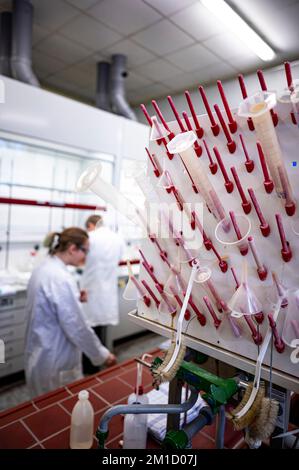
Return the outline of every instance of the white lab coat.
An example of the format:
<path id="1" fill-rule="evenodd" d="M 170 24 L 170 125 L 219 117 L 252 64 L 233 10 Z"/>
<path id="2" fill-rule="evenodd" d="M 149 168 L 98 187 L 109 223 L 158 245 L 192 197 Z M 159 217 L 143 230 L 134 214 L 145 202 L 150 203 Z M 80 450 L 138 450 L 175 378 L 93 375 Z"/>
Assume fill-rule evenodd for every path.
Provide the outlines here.
<path id="1" fill-rule="evenodd" d="M 118 264 L 122 257 L 124 250 L 124 241 L 119 235 L 111 230 L 107 227 L 103 226 L 89 233 L 90 250 L 87 256 L 81 283 L 81 288 L 86 289 L 88 298 L 87 302 L 83 306 L 84 312 L 91 326 L 117 325 L 119 321 L 118 296 Z"/>
<path id="2" fill-rule="evenodd" d="M 75 282 L 64 263 L 56 256 L 48 256 L 33 272 L 29 282 L 26 308 L 29 316 L 26 335 L 25 354 L 25 370 L 27 383 L 32 397 L 67 384 L 82 377 L 81 359 L 82 351 L 90 358 L 94 365 L 101 365 L 109 355 L 109 350 L 103 346 L 93 331 L 86 322 L 79 299 L 79 293 Z"/>

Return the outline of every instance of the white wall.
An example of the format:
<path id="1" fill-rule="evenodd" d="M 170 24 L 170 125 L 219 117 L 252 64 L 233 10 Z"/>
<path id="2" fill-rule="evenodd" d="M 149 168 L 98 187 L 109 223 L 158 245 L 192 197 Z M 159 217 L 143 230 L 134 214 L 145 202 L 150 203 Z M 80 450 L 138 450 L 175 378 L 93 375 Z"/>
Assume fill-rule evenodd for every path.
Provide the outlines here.
<path id="1" fill-rule="evenodd" d="M 119 185 L 123 158 L 146 162 L 146 154 L 144 148 L 148 144 L 149 130 L 147 126 L 75 101 L 47 91 L 1 76 L 0 81 L 5 87 L 5 102 L 0 105 L 0 138 L 5 139 L 0 142 L 0 182 L 13 182 L 11 187 L 0 184 L 0 195 L 7 197 L 15 197 L 48 201 L 80 202 L 93 205 L 101 204 L 99 198 L 90 192 L 90 196 L 79 196 L 71 192 L 75 187 L 75 183 L 83 168 L 92 160 L 104 154 L 114 159 L 114 184 Z M 0 204 L 0 270 L 4 267 L 7 225 L 9 220 L 9 211 L 11 209 L 10 264 L 15 265 L 33 246 L 35 242 L 40 242 L 49 230 L 61 230 L 62 226 L 82 224 L 89 212 L 24 206 L 11 206 Z M 16 183 L 27 185 L 40 186 L 40 189 L 16 187 Z M 54 190 L 50 188 L 65 188 L 66 192 Z M 11 149 L 7 146 L 7 142 L 11 142 Z M 35 148 L 31 144 L 40 146 Z"/>
<path id="2" fill-rule="evenodd" d="M 264 71 L 265 80 L 269 90 L 282 90 L 286 85 L 286 79 L 283 65 Z M 232 80 L 223 81 L 224 90 L 231 108 L 237 108 L 242 98 L 237 76 Z M 217 104 L 223 107 L 216 83 L 209 86 L 204 86 L 212 110 L 213 112 L 213 104 Z M 244 76 L 248 95 L 252 94 L 261 89 L 255 72 L 251 74 Z M 184 94 L 184 90 L 180 93 L 171 95 L 179 112 L 185 111 L 190 115 L 189 109 Z M 198 115 L 206 114 L 198 89 L 198 88 L 189 91 L 190 92 L 195 109 Z M 156 100 L 166 120 L 171 121 L 175 119 L 171 109 L 166 98 L 160 98 Z M 293 79 L 299 77 L 299 62 L 295 62 L 291 64 L 292 70 Z M 141 110 L 138 106 L 136 112 L 140 122 L 147 123 Z M 145 103 L 150 115 L 155 114 L 151 103 Z M 201 84 L 199 75 L 198 80 L 198 86 Z"/>

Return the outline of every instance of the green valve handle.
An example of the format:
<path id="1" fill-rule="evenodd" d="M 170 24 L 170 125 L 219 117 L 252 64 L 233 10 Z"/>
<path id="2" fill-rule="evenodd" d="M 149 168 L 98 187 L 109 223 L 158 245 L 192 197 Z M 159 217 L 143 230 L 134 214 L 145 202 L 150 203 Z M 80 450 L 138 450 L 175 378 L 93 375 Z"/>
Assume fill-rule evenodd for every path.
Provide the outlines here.
<path id="1" fill-rule="evenodd" d="M 238 387 L 236 381 L 232 378 L 226 378 L 228 379 L 221 378 L 201 368 L 195 363 L 183 361 L 177 373 L 176 377 L 187 383 L 197 389 L 206 393 L 205 398 L 209 403 L 212 408 L 216 408 L 226 403 L 229 398 L 237 392 Z M 155 358 L 152 365 L 152 369 L 158 367 L 162 361 L 160 358 Z"/>
<path id="2" fill-rule="evenodd" d="M 189 440 L 188 437 L 184 431 L 185 430 L 179 430 L 177 431 L 171 430 L 166 433 L 166 435 L 162 444 L 162 448 L 165 449 L 186 449 Z"/>

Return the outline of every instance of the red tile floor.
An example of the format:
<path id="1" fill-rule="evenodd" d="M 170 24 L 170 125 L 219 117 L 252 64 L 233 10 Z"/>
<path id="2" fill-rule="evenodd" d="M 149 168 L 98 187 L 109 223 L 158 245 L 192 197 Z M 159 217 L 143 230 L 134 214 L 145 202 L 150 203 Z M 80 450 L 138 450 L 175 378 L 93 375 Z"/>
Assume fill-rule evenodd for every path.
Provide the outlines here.
<path id="1" fill-rule="evenodd" d="M 54 391 L 0 413 L 0 448 L 5 449 L 13 448 L 48 449 L 69 449 L 70 422 L 72 409 L 77 400 L 77 395 L 80 390 L 87 389 L 90 393 L 90 400 L 95 410 L 95 431 L 103 413 L 112 405 L 126 403 L 129 394 L 133 393 L 136 376 L 136 362 L 132 359 Z M 216 426 L 215 422 L 210 426 L 206 426 L 203 431 L 198 433 L 193 440 L 193 449 L 208 449 L 215 448 L 215 434 Z M 119 442 L 122 438 L 123 424 L 123 416 L 116 416 L 110 421 L 108 438 L 106 444 L 108 449 L 120 448 Z M 230 448 L 242 447 L 244 442 L 242 433 L 234 431 L 231 424 L 227 421 L 225 437 L 225 447 Z M 146 392 L 152 389 L 152 380 L 150 372 L 145 369 L 143 375 L 143 380 Z M 158 444 L 149 437 L 148 439 L 147 448 L 159 448 Z M 160 350 L 151 351 L 151 355 L 160 355 Z M 93 447 L 98 446 L 95 437 Z"/>

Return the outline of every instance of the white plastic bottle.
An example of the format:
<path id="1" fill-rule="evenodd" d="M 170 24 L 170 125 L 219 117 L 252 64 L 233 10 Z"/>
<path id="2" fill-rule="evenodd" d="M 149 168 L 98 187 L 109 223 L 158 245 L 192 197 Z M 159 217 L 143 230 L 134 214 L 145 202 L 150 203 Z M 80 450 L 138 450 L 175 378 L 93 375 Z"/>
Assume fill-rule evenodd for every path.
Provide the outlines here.
<path id="1" fill-rule="evenodd" d="M 124 426 L 123 447 L 125 449 L 145 449 L 147 440 L 147 414 L 125 414 Z"/>
<path id="2" fill-rule="evenodd" d="M 147 440 L 147 414 L 125 414 L 124 424 L 123 447 L 125 449 L 145 449 Z M 128 399 L 128 404 L 139 404 L 141 405 L 149 403 L 148 397 L 143 392 L 143 388 L 140 384 L 138 391 L 139 391 L 138 396 L 135 392 L 131 394 Z"/>
<path id="3" fill-rule="evenodd" d="M 70 449 L 87 449 L 91 448 L 93 441 L 94 413 L 93 408 L 89 400 L 89 391 L 83 390 L 79 392 L 78 398 L 79 398 L 72 411 L 71 421 L 70 442 Z"/>

